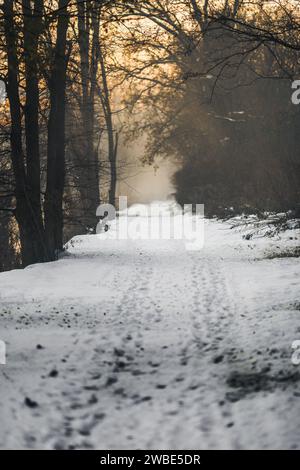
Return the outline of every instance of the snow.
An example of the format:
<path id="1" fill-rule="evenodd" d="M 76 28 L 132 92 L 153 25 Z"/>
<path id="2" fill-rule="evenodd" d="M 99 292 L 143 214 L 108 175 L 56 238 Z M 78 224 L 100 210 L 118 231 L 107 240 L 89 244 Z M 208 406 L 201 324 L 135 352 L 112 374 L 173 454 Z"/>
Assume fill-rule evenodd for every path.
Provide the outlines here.
<path id="1" fill-rule="evenodd" d="M 261 237 L 244 240 L 242 231 L 215 220 L 205 220 L 205 242 L 202 250 L 188 251 L 184 240 L 115 240 L 114 232 L 122 221 L 122 216 L 106 233 L 75 237 L 67 244 L 65 256 L 56 262 L 42 264 L 0 274 L 1 327 L 0 339 L 7 343 L 7 365 L 0 365 L 1 406 L 0 448 L 5 449 L 13 448 L 54 449 L 81 448 L 210 449 L 299 448 L 300 436 L 299 422 L 300 368 L 291 363 L 292 343 L 300 338 L 299 259 L 290 257 L 274 258 L 274 254 L 299 246 L 299 230 L 289 230 L 273 238 Z M 131 212 L 131 217 L 138 217 L 135 207 Z M 140 217 L 141 224 L 147 221 L 145 217 Z"/>

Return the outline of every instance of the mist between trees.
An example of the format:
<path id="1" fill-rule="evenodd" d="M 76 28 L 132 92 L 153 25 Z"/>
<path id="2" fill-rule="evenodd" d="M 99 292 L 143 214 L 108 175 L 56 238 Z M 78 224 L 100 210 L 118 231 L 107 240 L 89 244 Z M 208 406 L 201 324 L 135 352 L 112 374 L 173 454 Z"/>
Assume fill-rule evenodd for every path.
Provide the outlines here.
<path id="1" fill-rule="evenodd" d="M 292 81 L 300 77 L 300 16 L 299 1 L 190 0 L 108 1 L 58 0 L 4 0 L 1 4 L 0 34 L 1 78 L 7 88 L 0 104 L 0 269 L 56 259 L 66 240 L 75 234 L 93 232 L 97 223 L 95 213 L 100 202 L 115 202 L 118 182 L 125 180 L 134 168 L 131 161 L 123 157 L 141 136 L 147 143 L 141 159 L 145 165 L 156 165 L 156 157 L 172 159 L 179 166 L 173 177 L 175 197 L 180 204 L 203 203 L 208 216 L 242 212 L 289 211 L 294 215 L 299 209 L 299 170 L 300 108 L 291 103 Z"/>

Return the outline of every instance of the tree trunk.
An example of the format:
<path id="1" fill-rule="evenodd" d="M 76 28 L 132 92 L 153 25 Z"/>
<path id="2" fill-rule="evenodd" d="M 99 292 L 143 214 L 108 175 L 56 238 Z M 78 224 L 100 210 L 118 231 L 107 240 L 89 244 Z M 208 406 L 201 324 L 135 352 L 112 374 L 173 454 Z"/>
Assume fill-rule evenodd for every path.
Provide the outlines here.
<path id="1" fill-rule="evenodd" d="M 66 76 L 68 60 L 67 47 L 67 33 L 69 17 L 67 8 L 68 4 L 68 0 L 59 0 L 57 31 L 54 58 L 49 84 L 50 98 L 50 111 L 48 125 L 47 168 L 47 178 L 45 200 L 45 226 L 47 242 L 50 252 L 51 259 L 56 259 L 58 252 L 62 250 L 63 244 L 63 199 L 65 176 L 65 117 L 66 95 Z"/>
<path id="2" fill-rule="evenodd" d="M 105 63 L 100 44 L 98 46 L 99 54 L 99 58 L 101 67 L 102 81 L 102 100 L 107 130 L 108 140 L 108 156 L 110 164 L 110 178 L 109 201 L 110 204 L 115 205 L 117 178 L 117 138 L 115 142 L 111 108 L 110 99 L 110 94 L 108 86 L 106 68 Z"/>
<path id="3" fill-rule="evenodd" d="M 40 261 L 48 259 L 46 247 L 45 237 L 42 214 L 41 199 L 40 170 L 39 127 L 39 84 L 37 60 L 38 52 L 38 40 L 42 30 L 42 26 L 43 0 L 34 0 L 33 11 L 31 9 L 30 0 L 23 0 L 22 3 L 24 22 L 24 47 L 25 69 L 26 85 L 25 83 L 26 98 L 25 111 L 24 109 L 25 119 L 26 151 L 27 187 L 27 192 L 31 207 L 35 210 L 36 228 L 43 242 L 42 250 L 40 256 Z"/>
<path id="4" fill-rule="evenodd" d="M 83 214 L 82 220 L 84 221 L 86 228 L 93 229 L 96 224 L 96 209 L 100 203 L 99 182 L 99 170 L 98 153 L 95 143 L 95 113 L 94 106 L 98 64 L 98 51 L 97 44 L 99 40 L 99 14 L 101 6 L 92 2 L 88 3 L 77 0 L 77 14 L 81 73 L 81 81 L 82 93 L 80 109 L 83 133 L 78 140 L 79 149 L 77 153 L 78 165 L 80 171 L 78 175 Z M 93 31 L 92 38 L 90 38 L 90 32 L 91 26 Z"/>
<path id="5" fill-rule="evenodd" d="M 22 261 L 23 266 L 45 260 L 45 247 L 43 237 L 40 231 L 41 217 L 40 211 L 35 207 L 30 195 L 31 183 L 26 174 L 22 144 L 22 129 L 21 106 L 19 94 L 19 87 L 18 78 L 19 66 L 17 54 L 17 35 L 16 26 L 14 20 L 14 4 L 13 0 L 4 0 L 3 11 L 4 9 L 4 27 L 8 67 L 7 84 L 7 94 L 9 102 L 11 119 L 11 131 L 10 135 L 11 147 L 11 156 L 16 188 L 15 192 L 16 200 L 16 212 L 15 212 L 20 234 Z"/>

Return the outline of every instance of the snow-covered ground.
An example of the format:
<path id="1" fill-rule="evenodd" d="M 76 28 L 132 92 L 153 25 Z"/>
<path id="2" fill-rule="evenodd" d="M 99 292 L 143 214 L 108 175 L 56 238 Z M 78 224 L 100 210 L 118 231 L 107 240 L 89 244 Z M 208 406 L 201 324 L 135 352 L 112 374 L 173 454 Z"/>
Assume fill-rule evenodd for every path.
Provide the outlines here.
<path id="1" fill-rule="evenodd" d="M 112 240 L 111 231 L 104 234 L 76 237 L 67 245 L 66 256 L 58 261 L 0 274 L 0 338 L 7 344 L 7 364 L 0 366 L 0 448 L 43 448 L 50 449 L 91 448 L 200 449 L 211 448 L 296 448 L 300 446 L 300 367 L 292 364 L 292 342 L 300 338 L 299 259 L 290 257 L 274 258 L 270 255 L 299 245 L 299 231 L 291 230 L 280 237 L 245 240 L 239 230 L 232 230 L 227 224 L 206 219 L 204 249 L 197 251 L 188 251 L 183 240 Z"/>

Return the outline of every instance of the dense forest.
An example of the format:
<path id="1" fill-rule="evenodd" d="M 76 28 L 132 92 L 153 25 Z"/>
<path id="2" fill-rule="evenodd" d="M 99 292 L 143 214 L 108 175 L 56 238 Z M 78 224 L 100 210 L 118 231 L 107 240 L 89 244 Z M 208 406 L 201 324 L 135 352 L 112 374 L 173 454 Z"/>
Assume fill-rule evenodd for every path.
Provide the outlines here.
<path id="1" fill-rule="evenodd" d="M 129 146 L 141 136 L 147 140 L 146 149 L 141 158 L 145 165 L 155 165 L 157 157 L 174 160 L 178 169 L 172 178 L 178 203 L 204 203 L 207 216 L 224 216 L 228 213 L 299 212 L 300 157 L 300 108 L 292 103 L 292 84 L 300 75 L 300 6 L 298 1 L 230 0 L 110 0 L 2 0 L 0 8 L 0 78 L 5 87 L 0 103 L 0 270 L 56 259 L 65 242 L 73 235 L 93 232 L 97 223 L 96 208 L 103 200 L 115 205 L 118 181 L 125 175 L 120 139 Z"/>

